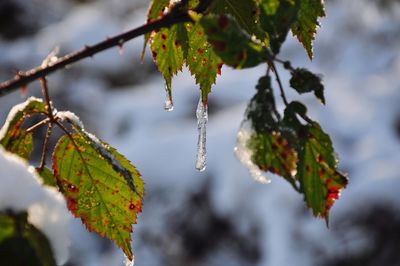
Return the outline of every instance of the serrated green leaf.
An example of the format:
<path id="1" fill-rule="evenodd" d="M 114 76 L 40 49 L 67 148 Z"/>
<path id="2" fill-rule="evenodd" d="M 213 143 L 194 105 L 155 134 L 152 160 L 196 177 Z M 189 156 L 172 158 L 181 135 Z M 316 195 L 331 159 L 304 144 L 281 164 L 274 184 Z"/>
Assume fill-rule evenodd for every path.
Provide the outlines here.
<path id="1" fill-rule="evenodd" d="M 289 144 L 288 140 L 282 136 L 279 132 L 273 131 L 272 132 L 264 131 L 266 132 L 254 134 L 250 139 L 248 145 L 253 152 L 252 160 L 262 171 L 268 171 L 281 176 L 294 185 L 297 163 L 297 153 Z"/>
<path id="2" fill-rule="evenodd" d="M 163 76 L 166 82 L 167 89 L 170 96 L 172 94 L 171 90 L 171 86 L 172 76 L 176 75 L 179 70 L 181 70 L 184 63 L 184 50 L 182 44 L 185 40 L 184 33 L 186 31 L 183 24 L 173 25 L 170 29 L 164 28 L 161 29 L 157 32 L 153 32 L 151 38 L 151 48 L 154 60 L 159 70 Z"/>
<path id="3" fill-rule="evenodd" d="M 255 1 L 253 0 L 240 1 L 236 0 L 214 0 L 210 8 L 211 13 L 223 15 L 224 14 L 228 14 L 235 18 L 239 24 L 241 29 L 245 30 L 250 36 L 256 36 L 260 41 L 264 41 L 266 37 L 264 32 L 260 29 L 259 19 L 258 8 Z"/>
<path id="4" fill-rule="evenodd" d="M 215 85 L 217 74 L 220 74 L 220 70 L 222 66 L 222 61 L 214 52 L 211 46 L 207 41 L 207 38 L 202 27 L 199 22 L 194 24 L 185 24 L 188 32 L 188 54 L 186 58 L 186 63 L 192 75 L 195 75 L 196 83 L 200 85 L 202 96 L 203 102 L 207 101 L 208 94 L 211 92 L 211 88 L 214 83 Z"/>
<path id="5" fill-rule="evenodd" d="M 21 213 L 0 213 L 0 257 L 2 265 L 18 265 L 41 266 L 55 266 L 56 264 L 51 246 L 46 236 L 27 221 L 27 215 L 26 211 Z"/>
<path id="6" fill-rule="evenodd" d="M 306 69 L 302 68 L 298 68 L 290 72 L 291 73 L 290 86 L 296 90 L 299 94 L 310 92 L 314 92 L 315 96 L 319 99 L 322 104 L 325 104 L 324 89 L 324 87 L 319 76 L 316 75 Z"/>
<path id="7" fill-rule="evenodd" d="M 293 35 L 295 35 L 300 42 L 305 48 L 310 59 L 312 59 L 313 55 L 313 48 L 312 43 L 315 39 L 316 32 L 319 25 L 318 19 L 325 16 L 324 5 L 324 0 L 301 0 L 300 8 L 296 22 L 293 24 L 292 29 Z"/>
<path id="8" fill-rule="evenodd" d="M 45 105 L 42 100 L 32 97 L 26 101 L 13 107 L 10 112 L 7 118 L 6 123 L 3 127 L 0 132 L 0 144 L 8 151 L 18 155 L 24 159 L 29 160 L 30 155 L 33 149 L 32 137 L 32 133 L 29 133 L 21 127 L 25 119 L 31 115 L 38 113 L 42 113 L 46 112 Z"/>
<path id="9" fill-rule="evenodd" d="M 261 27 L 268 33 L 270 45 L 271 49 L 274 54 L 279 54 L 281 46 L 286 39 L 286 37 L 294 21 L 296 20 L 300 4 L 300 0 L 262 0 L 260 4 L 260 15 Z"/>
<path id="10" fill-rule="evenodd" d="M 255 66 L 266 61 L 268 57 L 264 48 L 261 44 L 253 41 L 250 36 L 243 32 L 235 20 L 230 15 L 209 15 L 201 17 L 200 21 L 201 25 L 204 29 L 207 35 L 207 40 L 212 46 L 215 53 L 222 59 L 224 63 L 235 68 L 246 68 Z"/>
<path id="11" fill-rule="evenodd" d="M 46 167 L 41 168 L 43 169 L 36 168 L 36 171 L 41 179 L 42 179 L 44 185 L 45 185 L 57 188 L 58 187 L 57 185 L 56 178 L 50 169 Z"/>
<path id="12" fill-rule="evenodd" d="M 149 7 L 147 15 L 147 21 L 148 23 L 158 18 L 163 16 L 163 11 L 168 5 L 170 1 L 171 0 L 152 0 Z M 149 38 L 150 38 L 150 33 L 146 33 L 144 36 L 144 42 L 142 51 L 141 55 L 142 61 L 144 56 Z"/>
<path id="13" fill-rule="evenodd" d="M 337 161 L 330 137 L 323 131 L 318 123 L 314 122 L 307 127 L 307 134 L 303 140 L 302 148 L 299 152 L 299 159 L 297 177 L 300 182 L 301 189 L 304 194 L 306 203 L 312 210 L 314 215 L 324 217 L 328 224 L 329 218 L 329 209 L 334 205 L 335 200 L 339 198 L 341 190 L 346 187 L 348 181 L 346 177 L 337 170 Z"/>
<path id="14" fill-rule="evenodd" d="M 132 181 L 138 193 L 133 192 L 120 172 L 116 171 L 110 163 L 99 154 L 83 136 L 74 133 L 71 140 L 68 136 L 63 136 L 58 142 L 55 148 L 53 156 L 53 169 L 59 184 L 63 185 L 63 192 L 67 200 L 67 204 L 70 211 L 83 222 L 90 231 L 94 231 L 101 235 L 115 242 L 124 252 L 129 259 L 132 260 L 131 241 L 132 224 L 135 224 L 137 215 L 142 210 L 142 199 L 144 192 L 143 182 L 140 177 L 139 173 L 129 161 L 113 149 L 110 150 L 120 164 L 128 170 L 133 178 Z"/>
<path id="15" fill-rule="evenodd" d="M 281 129 L 281 119 L 276 107 L 270 76 L 267 75 L 260 78 L 256 87 L 257 91 L 251 100 L 246 111 L 246 116 L 251 122 L 252 127 L 254 131 L 247 143 L 248 148 L 252 151 L 252 161 L 261 171 L 268 171 L 282 176 L 295 187 L 295 181 L 294 177 L 297 165 L 297 156 L 296 152 L 290 145 L 287 139 L 280 133 Z"/>

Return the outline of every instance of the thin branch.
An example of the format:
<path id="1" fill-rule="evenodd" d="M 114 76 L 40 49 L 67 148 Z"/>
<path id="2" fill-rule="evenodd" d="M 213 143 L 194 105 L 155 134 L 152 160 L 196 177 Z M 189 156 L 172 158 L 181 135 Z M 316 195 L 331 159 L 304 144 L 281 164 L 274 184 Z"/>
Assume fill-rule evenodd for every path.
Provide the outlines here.
<path id="1" fill-rule="evenodd" d="M 47 114 L 50 120 L 50 122 L 52 122 L 56 119 L 54 117 L 52 108 L 49 94 L 48 90 L 47 81 L 45 77 L 44 77 L 40 78 L 40 80 L 42 89 L 42 93 L 45 99 L 46 105 L 46 109 L 48 114 Z"/>
<path id="2" fill-rule="evenodd" d="M 285 68 L 291 71 L 292 71 L 296 70 L 291 66 L 290 61 L 285 61 L 276 57 L 275 56 L 274 60 L 279 63 L 283 65 L 284 67 Z"/>
<path id="3" fill-rule="evenodd" d="M 46 135 L 44 141 L 43 147 L 40 164 L 38 168 L 40 171 L 43 170 L 44 166 L 45 166 L 47 157 L 49 141 L 52 132 L 52 128 L 53 124 L 51 123 L 49 123 L 48 126 L 46 133 Z"/>
<path id="4" fill-rule="evenodd" d="M 37 123 L 26 130 L 27 133 L 31 132 L 40 127 L 50 122 L 50 118 L 47 118 Z"/>
<path id="5" fill-rule="evenodd" d="M 174 14 L 166 14 L 161 18 L 153 21 L 134 29 L 111 38 L 107 38 L 106 40 L 91 46 L 86 46 L 80 50 L 66 55 L 60 58 L 55 63 L 49 63 L 49 65 L 44 67 L 40 66 L 24 72 L 20 71 L 13 79 L 0 83 L 0 97 L 10 93 L 38 79 L 43 78 L 56 71 L 83 59 L 94 56 L 96 54 L 110 48 L 120 46 L 128 41 L 157 29 L 166 27 L 170 27 L 175 24 L 192 21 L 187 13 L 179 14 Z"/>
<path id="6" fill-rule="evenodd" d="M 273 61 L 269 64 L 271 64 L 271 67 L 275 75 L 276 79 L 277 82 L 281 93 L 281 97 L 285 105 L 288 106 L 289 103 L 288 102 L 283 88 L 282 83 L 279 76 L 277 69 L 274 62 Z"/>

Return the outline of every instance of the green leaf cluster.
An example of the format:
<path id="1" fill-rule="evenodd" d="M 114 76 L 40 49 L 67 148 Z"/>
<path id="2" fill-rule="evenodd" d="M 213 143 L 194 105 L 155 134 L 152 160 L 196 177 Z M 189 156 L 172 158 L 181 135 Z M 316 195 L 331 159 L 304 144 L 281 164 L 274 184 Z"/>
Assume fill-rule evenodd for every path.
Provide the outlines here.
<path id="1" fill-rule="evenodd" d="M 292 88 L 300 94 L 312 92 L 321 103 L 325 105 L 324 87 L 319 76 L 303 68 L 293 68 L 289 61 L 276 59 L 290 31 L 301 42 L 310 58 L 313 56 L 312 47 L 320 17 L 325 16 L 323 0 L 246 0 L 182 1 L 180 5 L 171 1 L 153 0 L 148 15 L 149 21 L 171 14 L 170 10 L 176 10 L 175 5 L 179 5 L 179 12 L 189 14 L 193 22 L 161 29 L 153 32 L 148 39 L 151 44 L 151 48 L 155 62 L 166 81 L 168 91 L 171 97 L 171 78 L 186 64 L 200 86 L 204 104 L 206 100 L 222 64 L 238 69 L 252 67 L 265 63 L 268 69 L 268 74 L 260 78 L 255 95 L 251 100 L 247 109 L 245 119 L 251 121 L 254 133 L 248 142 L 248 147 L 253 153 L 252 160 L 261 170 L 274 173 L 283 177 L 298 191 L 304 195 L 306 203 L 313 211 L 314 215 L 325 217 L 328 221 L 329 210 L 340 191 L 346 184 L 346 178 L 338 172 L 336 164 L 331 163 L 325 164 L 318 158 L 334 158 L 334 151 L 328 135 L 322 131 L 318 124 L 307 116 L 307 108 L 301 103 L 296 101 L 288 102 L 285 95 L 275 62 L 281 63 L 291 76 L 289 83 Z M 282 115 L 277 111 L 270 75 L 270 71 L 275 75 L 285 107 Z M 208 6 L 200 13 L 195 12 L 199 4 Z M 332 183 L 337 190 L 331 188 Z"/>
<path id="2" fill-rule="evenodd" d="M 252 160 L 261 170 L 279 175 L 286 179 L 297 191 L 303 194 L 307 205 L 312 209 L 314 215 L 324 217 L 328 224 L 329 216 L 329 211 L 335 201 L 339 196 L 341 191 L 347 184 L 347 178 L 337 170 L 337 161 L 330 137 L 323 131 L 317 122 L 311 120 L 307 115 L 307 108 L 299 102 L 293 101 L 287 105 L 282 119 L 276 108 L 272 87 L 269 75 L 260 78 L 257 88 L 257 92 L 250 102 L 247 109 L 247 119 L 251 122 L 254 132 L 247 144 L 248 148 L 252 151 Z"/>

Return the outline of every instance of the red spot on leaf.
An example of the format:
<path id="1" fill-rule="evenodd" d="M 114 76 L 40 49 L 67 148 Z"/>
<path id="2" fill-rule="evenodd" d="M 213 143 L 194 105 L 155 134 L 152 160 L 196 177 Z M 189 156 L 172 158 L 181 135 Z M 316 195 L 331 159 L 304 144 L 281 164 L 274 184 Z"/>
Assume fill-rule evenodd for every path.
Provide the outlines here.
<path id="1" fill-rule="evenodd" d="M 135 213 L 141 212 L 142 211 L 141 206 L 141 201 L 138 201 L 136 204 L 132 202 L 131 202 L 129 206 L 129 210 Z"/>
<path id="2" fill-rule="evenodd" d="M 218 75 L 221 75 L 221 71 L 223 64 L 224 63 L 219 63 L 217 67 L 217 71 Z"/>
<path id="3" fill-rule="evenodd" d="M 270 166 L 268 170 L 273 173 L 277 173 L 277 169 L 275 167 L 271 166 L 271 168 Z"/>
<path id="4" fill-rule="evenodd" d="M 311 169 L 310 165 L 306 165 L 306 171 L 307 173 L 311 173 Z"/>
<path id="5" fill-rule="evenodd" d="M 78 208 L 77 205 L 77 200 L 72 198 L 67 198 L 67 208 L 73 213 L 75 217 L 77 217 L 76 213 Z"/>
<path id="6" fill-rule="evenodd" d="M 325 170 L 324 169 L 320 169 L 318 173 L 320 175 L 318 176 L 322 178 L 325 174 Z"/>
<path id="7" fill-rule="evenodd" d="M 207 34 L 211 35 L 217 33 L 218 31 L 218 29 L 214 27 L 211 27 L 207 29 Z"/>
<path id="8" fill-rule="evenodd" d="M 163 51 L 164 50 L 166 50 L 166 45 L 164 43 L 162 46 Z"/>
<path id="9" fill-rule="evenodd" d="M 229 20 L 228 19 L 225 15 L 221 15 L 218 19 L 218 24 L 221 29 L 225 29 L 229 24 Z"/>
<path id="10" fill-rule="evenodd" d="M 161 39 L 166 40 L 167 36 L 164 34 L 162 34 L 161 37 Z"/>
<path id="11" fill-rule="evenodd" d="M 245 52 L 242 50 L 238 55 L 238 60 L 241 61 L 245 58 Z"/>
<path id="12" fill-rule="evenodd" d="M 197 51 L 199 54 L 203 54 L 204 52 L 205 51 L 201 48 L 198 48 Z"/>
<path id="13" fill-rule="evenodd" d="M 215 50 L 222 52 L 226 50 L 226 43 L 221 41 L 211 40 L 210 41 L 210 42 L 213 46 Z"/>
<path id="14" fill-rule="evenodd" d="M 72 184 L 68 184 L 68 188 L 69 192 L 74 193 L 80 192 L 79 191 L 79 190 L 76 186 Z"/>

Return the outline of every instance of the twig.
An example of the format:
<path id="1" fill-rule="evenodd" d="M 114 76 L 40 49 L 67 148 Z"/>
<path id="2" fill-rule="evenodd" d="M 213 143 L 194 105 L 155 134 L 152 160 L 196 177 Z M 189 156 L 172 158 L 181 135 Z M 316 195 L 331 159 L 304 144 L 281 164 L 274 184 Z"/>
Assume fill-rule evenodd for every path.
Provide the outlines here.
<path id="1" fill-rule="evenodd" d="M 277 82 L 281 93 L 281 97 L 286 107 L 287 106 L 288 106 L 289 103 L 288 103 L 283 87 L 277 70 L 275 65 L 274 61 L 271 61 L 270 64 L 273 71 L 275 75 L 276 79 Z"/>
<path id="2" fill-rule="evenodd" d="M 27 133 L 31 132 L 38 128 L 39 127 L 44 125 L 50 122 L 50 118 L 47 118 L 37 123 L 26 130 Z"/>
<path id="3" fill-rule="evenodd" d="M 36 80 L 44 77 L 56 71 L 83 59 L 94 56 L 96 54 L 112 47 L 120 46 L 124 43 L 130 40 L 160 28 L 169 27 L 175 24 L 192 21 L 188 14 L 184 13 L 182 14 L 166 14 L 161 18 L 153 21 L 134 29 L 116 36 L 112 38 L 108 38 L 104 41 L 98 43 L 92 46 L 86 46 L 80 50 L 66 55 L 60 58 L 55 62 L 44 67 L 40 66 L 24 72 L 20 71 L 13 79 L 0 83 L 0 96 L 3 96 L 12 92 L 21 87 L 23 87 Z"/>
<path id="4" fill-rule="evenodd" d="M 42 89 L 42 93 L 45 99 L 46 105 L 46 109 L 48 114 L 47 114 L 49 118 L 51 123 L 55 120 L 53 113 L 53 112 L 52 108 L 49 94 L 48 90 L 47 81 L 45 77 L 41 77 L 40 80 Z"/>
<path id="5" fill-rule="evenodd" d="M 40 164 L 38 168 L 40 171 L 43 170 L 44 166 L 45 166 L 47 157 L 49 141 L 52 132 L 52 128 L 53 124 L 51 123 L 49 123 L 48 126 L 46 133 L 46 135 L 44 141 L 43 147 Z"/>
<path id="6" fill-rule="evenodd" d="M 285 68 L 291 71 L 292 71 L 296 70 L 291 66 L 290 61 L 285 61 L 276 57 L 275 56 L 274 60 L 279 63 L 283 65 L 284 67 Z"/>

